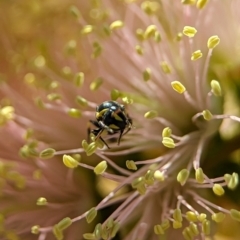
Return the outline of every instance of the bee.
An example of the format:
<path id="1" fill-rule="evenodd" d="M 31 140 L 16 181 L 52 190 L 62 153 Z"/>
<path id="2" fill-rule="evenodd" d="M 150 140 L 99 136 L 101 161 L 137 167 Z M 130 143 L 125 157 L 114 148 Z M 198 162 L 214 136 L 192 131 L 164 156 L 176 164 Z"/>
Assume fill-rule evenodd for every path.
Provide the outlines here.
<path id="1" fill-rule="evenodd" d="M 115 101 L 106 101 L 97 106 L 96 109 L 96 120 L 90 120 L 90 121 L 97 129 L 92 130 L 88 127 L 88 137 L 92 132 L 95 136 L 95 140 L 100 139 L 106 145 L 109 150 L 110 148 L 108 145 L 101 136 L 104 130 L 108 132 L 107 133 L 111 135 L 119 132 L 118 143 L 119 146 L 122 136 L 126 134 L 131 130 L 132 126 L 132 120 L 125 111 L 125 109 L 124 105 L 122 105 Z"/>

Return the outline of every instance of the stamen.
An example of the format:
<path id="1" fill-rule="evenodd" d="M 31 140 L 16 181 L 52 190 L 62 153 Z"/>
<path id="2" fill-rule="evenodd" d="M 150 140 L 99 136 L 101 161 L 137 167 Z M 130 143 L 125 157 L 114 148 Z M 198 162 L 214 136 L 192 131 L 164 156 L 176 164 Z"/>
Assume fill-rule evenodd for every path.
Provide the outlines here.
<path id="1" fill-rule="evenodd" d="M 82 34 L 85 35 L 89 34 L 93 32 L 94 28 L 92 25 L 85 25 L 81 31 Z"/>
<path id="2" fill-rule="evenodd" d="M 76 118 L 80 118 L 82 115 L 81 111 L 79 109 L 73 108 L 68 109 L 68 112 L 67 112 L 70 117 Z"/>
<path id="3" fill-rule="evenodd" d="M 201 51 L 202 50 L 198 50 L 194 52 L 193 51 L 191 58 L 192 61 L 195 61 L 201 58 L 203 55 Z"/>
<path id="4" fill-rule="evenodd" d="M 61 231 L 65 230 L 66 229 L 70 226 L 71 226 L 72 222 L 71 218 L 67 217 L 64 218 L 58 223 L 57 224 L 58 229 Z"/>
<path id="5" fill-rule="evenodd" d="M 120 97 L 120 93 L 117 89 L 113 89 L 111 92 L 111 99 L 115 101 Z"/>
<path id="6" fill-rule="evenodd" d="M 97 216 L 97 212 L 96 208 L 92 208 L 87 212 L 86 217 L 86 219 L 87 223 L 91 223 L 96 217 Z"/>
<path id="7" fill-rule="evenodd" d="M 53 157 L 55 154 L 56 150 L 52 148 L 46 148 L 48 149 L 44 149 L 44 150 L 40 152 L 39 157 L 40 155 L 40 158 L 44 159 L 48 159 Z"/>
<path id="8" fill-rule="evenodd" d="M 164 235 L 164 230 L 161 225 L 157 224 L 159 225 L 154 225 L 154 233 L 157 235 Z"/>
<path id="9" fill-rule="evenodd" d="M 177 177 L 177 181 L 181 184 L 181 186 L 185 185 L 185 184 L 187 181 L 190 173 L 189 170 L 185 169 L 183 169 L 178 173 Z"/>
<path id="10" fill-rule="evenodd" d="M 183 34 L 190 38 L 194 37 L 197 32 L 196 28 L 189 26 L 185 26 L 183 30 Z"/>
<path id="11" fill-rule="evenodd" d="M 66 167 L 71 168 L 76 168 L 78 166 L 79 162 L 74 159 L 74 158 L 69 155 L 63 155 L 63 162 Z"/>
<path id="12" fill-rule="evenodd" d="M 198 0 L 196 6 L 198 7 L 196 8 L 202 9 L 207 5 L 208 1 L 209 0 Z"/>
<path id="13" fill-rule="evenodd" d="M 221 222 L 225 219 L 226 215 L 224 213 L 220 212 L 218 213 L 216 213 L 212 214 L 212 220 L 216 222 L 216 223 L 220 223 Z"/>
<path id="14" fill-rule="evenodd" d="M 43 197 L 41 197 L 37 199 L 36 205 L 40 206 L 44 206 L 48 205 L 47 199 Z"/>
<path id="15" fill-rule="evenodd" d="M 211 88 L 213 88 L 211 90 L 214 95 L 218 97 L 221 96 L 222 96 L 222 92 L 220 84 L 217 80 L 212 80 L 210 84 L 211 84 Z"/>
<path id="16" fill-rule="evenodd" d="M 81 16 L 81 14 L 79 10 L 75 5 L 71 5 L 69 9 L 70 13 L 77 19 L 79 19 Z"/>
<path id="17" fill-rule="evenodd" d="M 111 30 L 115 30 L 123 27 L 124 25 L 124 24 L 121 20 L 117 20 L 117 21 L 112 22 L 109 27 Z"/>
<path id="18" fill-rule="evenodd" d="M 105 161 L 101 161 L 94 169 L 94 171 L 96 175 L 100 175 L 104 173 L 106 171 L 107 167 L 107 162 Z"/>
<path id="19" fill-rule="evenodd" d="M 95 91 L 99 89 L 99 88 L 103 83 L 103 79 L 100 77 L 96 78 L 90 85 L 90 90 Z"/>
<path id="20" fill-rule="evenodd" d="M 143 72 L 143 78 L 145 82 L 149 81 L 151 78 L 151 69 L 150 68 L 146 68 Z"/>
<path id="21" fill-rule="evenodd" d="M 76 73 L 74 77 L 74 82 L 77 87 L 82 87 L 84 83 L 84 73 L 82 72 L 78 72 L 80 73 Z"/>

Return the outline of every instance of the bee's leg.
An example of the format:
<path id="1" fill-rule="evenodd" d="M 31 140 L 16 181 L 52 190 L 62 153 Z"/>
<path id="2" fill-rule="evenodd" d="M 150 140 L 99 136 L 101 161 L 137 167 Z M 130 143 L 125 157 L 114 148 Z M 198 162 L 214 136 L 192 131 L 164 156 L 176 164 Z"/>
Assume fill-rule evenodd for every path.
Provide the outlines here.
<path id="1" fill-rule="evenodd" d="M 129 119 L 128 127 L 125 133 L 123 133 L 123 135 L 127 134 L 132 128 L 132 121 L 133 120 Z"/>
<path id="2" fill-rule="evenodd" d="M 100 128 L 100 126 L 97 121 L 91 120 L 90 119 L 88 123 L 87 134 L 88 138 L 87 139 L 88 143 L 90 140 L 90 134 L 92 133 L 96 136 L 98 133 L 98 129 L 96 130 L 92 130 L 91 128 L 91 124 L 92 124 L 97 127 Z"/>
<path id="3" fill-rule="evenodd" d="M 97 137 L 95 137 L 95 141 L 99 139 L 106 145 L 109 150 L 110 148 L 108 145 L 101 136 L 101 135 L 105 129 L 103 128 L 95 130 L 92 131 L 96 131 L 92 133 Z"/>
<path id="4" fill-rule="evenodd" d="M 119 145 L 123 134 L 124 130 L 121 130 L 120 133 L 118 140 L 118 145 Z"/>
<path id="5" fill-rule="evenodd" d="M 99 138 L 104 144 L 105 144 L 108 149 L 110 149 L 110 147 L 108 145 L 100 135 Z"/>
<path id="6" fill-rule="evenodd" d="M 106 129 L 108 133 L 113 134 L 114 132 L 111 128 L 106 125 L 101 121 L 98 122 L 99 126 L 103 129 Z"/>
<path id="7" fill-rule="evenodd" d="M 90 127 L 90 123 L 88 123 L 87 132 L 87 142 L 91 141 L 90 140 L 90 136 L 91 132 L 92 131 Z"/>

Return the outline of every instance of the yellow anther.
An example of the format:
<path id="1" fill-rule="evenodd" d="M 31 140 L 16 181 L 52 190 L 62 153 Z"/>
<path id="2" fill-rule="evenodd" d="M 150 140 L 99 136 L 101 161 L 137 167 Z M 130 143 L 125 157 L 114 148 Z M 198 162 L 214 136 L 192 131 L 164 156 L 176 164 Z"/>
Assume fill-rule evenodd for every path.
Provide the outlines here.
<path id="1" fill-rule="evenodd" d="M 120 223 L 118 222 L 114 222 L 112 228 L 111 227 L 111 232 L 110 237 L 113 239 L 116 235 L 120 228 Z"/>
<path id="2" fill-rule="evenodd" d="M 208 0 L 198 0 L 197 5 L 196 3 L 197 8 L 202 9 L 204 7 L 205 7 L 208 2 Z"/>
<path id="3" fill-rule="evenodd" d="M 165 180 L 164 173 L 159 170 L 156 170 L 154 173 L 154 178 L 159 181 L 161 181 L 161 182 Z"/>
<path id="4" fill-rule="evenodd" d="M 44 149 L 44 150 L 40 152 L 39 157 L 40 155 L 40 158 L 44 159 L 48 159 L 53 157 L 56 151 L 55 149 L 51 148 L 46 148 L 48 149 Z"/>
<path id="5" fill-rule="evenodd" d="M 163 139 L 165 137 L 170 137 L 172 133 L 172 131 L 169 127 L 165 127 L 162 132 L 162 135 Z"/>
<path id="6" fill-rule="evenodd" d="M 239 182 L 239 178 L 238 174 L 234 172 L 231 176 L 228 182 L 228 185 L 227 185 L 229 189 L 234 190 L 237 186 Z"/>
<path id="7" fill-rule="evenodd" d="M 212 189 L 214 193 L 218 196 L 222 196 L 225 192 L 223 188 L 220 184 L 214 184 L 213 188 Z"/>
<path id="8" fill-rule="evenodd" d="M 186 212 L 186 217 L 188 221 L 192 222 L 196 222 L 198 220 L 197 216 L 194 212 L 190 211 Z"/>
<path id="9" fill-rule="evenodd" d="M 163 222 L 161 224 L 162 227 L 164 231 L 168 229 L 170 226 L 170 221 L 167 219 L 163 220 Z"/>
<path id="10" fill-rule="evenodd" d="M 194 5 L 196 1 L 197 0 L 183 0 L 181 1 L 183 4 L 190 5 Z"/>
<path id="11" fill-rule="evenodd" d="M 155 36 L 155 32 L 157 31 L 157 27 L 154 25 L 149 25 L 146 29 L 144 33 L 144 39 L 147 39 Z"/>
<path id="12" fill-rule="evenodd" d="M 143 184 L 141 185 L 140 185 L 136 188 L 138 192 L 142 195 L 144 195 L 146 192 L 146 188 L 144 184 Z"/>
<path id="13" fill-rule="evenodd" d="M 79 162 L 74 159 L 74 158 L 69 155 L 63 155 L 63 162 L 66 167 L 71 168 L 76 168 L 78 166 Z"/>
<path id="14" fill-rule="evenodd" d="M 126 163 L 127 168 L 131 170 L 137 170 L 137 167 L 134 161 L 132 160 L 127 160 Z"/>
<path id="15" fill-rule="evenodd" d="M 78 96 L 76 97 L 76 101 L 81 107 L 85 107 L 88 106 L 88 101 L 84 98 L 80 96 Z"/>
<path id="16" fill-rule="evenodd" d="M 0 126 L 6 125 L 5 124 L 9 121 L 10 121 L 14 119 L 14 115 L 15 109 L 11 106 L 6 106 L 0 109 Z"/>
<path id="17" fill-rule="evenodd" d="M 136 52 L 140 55 L 143 55 L 144 51 L 142 47 L 140 45 L 136 45 L 135 48 Z"/>
<path id="18" fill-rule="evenodd" d="M 143 41 L 144 39 L 144 31 L 141 29 L 137 29 L 136 32 L 136 36 L 139 41 Z"/>
<path id="19" fill-rule="evenodd" d="M 176 229 L 182 228 L 182 222 L 174 221 L 173 222 L 173 228 Z"/>
<path id="20" fill-rule="evenodd" d="M 164 73 L 168 74 L 171 73 L 171 69 L 167 62 L 164 61 L 160 63 L 160 65 Z"/>
<path id="21" fill-rule="evenodd" d="M 117 21 L 112 22 L 109 27 L 111 30 L 115 30 L 116 29 L 121 28 L 125 25 L 124 24 L 121 20 L 117 20 Z"/>
<path id="22" fill-rule="evenodd" d="M 151 78 L 151 69 L 150 68 L 146 68 L 143 73 L 143 77 L 144 81 L 149 81 Z"/>
<path id="23" fill-rule="evenodd" d="M 185 169 L 183 169 L 178 173 L 177 177 L 177 181 L 183 186 L 186 182 L 188 179 L 190 173 L 189 170 Z"/>
<path id="24" fill-rule="evenodd" d="M 74 77 L 74 82 L 77 87 L 81 87 L 83 85 L 84 81 L 84 73 L 82 72 L 77 73 Z"/>
<path id="25" fill-rule="evenodd" d="M 202 223 L 202 231 L 205 235 L 209 235 L 211 231 L 211 222 L 208 220 L 204 220 Z"/>
<path id="26" fill-rule="evenodd" d="M 94 59 L 100 56 L 102 52 L 102 50 L 103 50 L 101 45 L 97 42 L 94 42 L 93 45 L 93 53 L 91 55 L 92 58 Z"/>
<path id="27" fill-rule="evenodd" d="M 206 219 L 207 215 L 204 213 L 202 213 L 197 216 L 197 217 L 200 222 L 202 222 Z"/>
<path id="28" fill-rule="evenodd" d="M 72 5 L 71 5 L 69 9 L 70 13 L 76 18 L 78 19 L 81 15 L 79 10 L 76 6 Z"/>
<path id="29" fill-rule="evenodd" d="M 164 230 L 161 225 L 157 224 L 159 225 L 154 225 L 154 233 L 157 235 L 163 235 L 164 234 Z"/>
<path id="30" fill-rule="evenodd" d="M 56 101 L 61 99 L 61 95 L 56 93 L 51 93 L 47 95 L 47 99 L 50 101 Z"/>
<path id="31" fill-rule="evenodd" d="M 154 176 L 154 171 L 150 169 L 150 170 L 147 171 L 144 177 L 144 180 L 147 185 L 153 185 L 154 183 L 154 179 L 155 181 Z"/>
<path id="32" fill-rule="evenodd" d="M 90 89 L 91 91 L 95 91 L 98 90 L 103 83 L 103 79 L 100 77 L 96 78 L 90 85 Z"/>
<path id="33" fill-rule="evenodd" d="M 213 49 L 214 48 L 219 44 L 220 40 L 218 36 L 216 35 L 212 36 L 208 39 L 207 45 L 209 49 Z"/>
<path id="34" fill-rule="evenodd" d="M 175 41 L 179 41 L 178 42 L 182 40 L 183 36 L 184 35 L 180 32 L 181 33 L 178 33 L 175 39 L 177 40 Z"/>
<path id="35" fill-rule="evenodd" d="M 164 137 L 162 141 L 162 143 L 165 147 L 170 148 L 175 148 L 175 144 L 173 139 L 168 137 Z"/>
<path id="36" fill-rule="evenodd" d="M 140 186 L 144 184 L 144 178 L 143 177 L 139 177 L 135 179 L 134 179 L 131 184 L 131 186 L 135 189 Z"/>
<path id="37" fill-rule="evenodd" d="M 230 215 L 232 218 L 233 219 L 239 222 L 240 222 L 240 211 L 233 209 L 230 210 Z"/>
<path id="38" fill-rule="evenodd" d="M 94 173 L 97 175 L 101 175 L 102 174 L 106 171 L 107 167 L 107 162 L 105 161 L 101 161 L 94 169 Z"/>
<path id="39" fill-rule="evenodd" d="M 190 38 L 194 37 L 197 32 L 196 28 L 189 26 L 185 26 L 183 30 L 183 34 L 189 37 Z"/>
<path id="40" fill-rule="evenodd" d="M 122 96 L 122 101 L 126 104 L 132 104 L 133 103 L 133 99 L 132 98 L 128 96 L 124 96 L 123 98 Z"/>
<path id="41" fill-rule="evenodd" d="M 62 72 L 66 77 L 70 77 L 72 74 L 72 70 L 69 66 L 65 66 L 62 68 Z"/>
<path id="42" fill-rule="evenodd" d="M 181 209 L 178 208 L 174 210 L 173 215 L 174 220 L 178 222 L 182 222 L 182 216 Z"/>
<path id="43" fill-rule="evenodd" d="M 36 57 L 34 61 L 34 63 L 37 68 L 41 68 L 45 66 L 46 62 L 45 58 L 41 55 L 37 57 Z"/>
<path id="44" fill-rule="evenodd" d="M 193 61 L 200 59 L 203 55 L 201 51 L 202 50 L 198 50 L 194 52 L 193 51 L 191 58 L 192 62 Z"/>
<path id="45" fill-rule="evenodd" d="M 193 234 L 195 236 L 199 235 L 199 232 L 197 224 L 196 224 L 192 222 L 190 222 L 189 228 Z"/>
<path id="46" fill-rule="evenodd" d="M 65 48 L 66 49 L 66 53 L 70 55 L 72 55 L 76 53 L 76 50 L 77 44 L 76 40 L 70 40 L 67 44 Z"/>
<path id="47" fill-rule="evenodd" d="M 225 218 L 226 215 L 224 213 L 220 212 L 218 213 L 216 213 L 212 214 L 212 220 L 218 223 L 222 222 Z"/>
<path id="48" fill-rule="evenodd" d="M 147 119 L 152 119 L 158 116 L 158 115 L 157 111 L 153 110 L 150 111 L 146 113 L 145 113 L 144 117 Z"/>
<path id="49" fill-rule="evenodd" d="M 211 89 L 212 93 L 216 96 L 222 96 L 222 92 L 220 84 L 217 80 L 212 80 L 210 84 L 211 85 Z"/>
<path id="50" fill-rule="evenodd" d="M 144 1 L 141 5 L 142 10 L 147 14 L 150 15 L 154 14 L 159 8 L 160 7 L 159 3 L 154 1 L 155 2 L 148 1 Z"/>
<path id="51" fill-rule="evenodd" d="M 111 99 L 115 101 L 116 100 L 120 97 L 120 93 L 117 89 L 113 89 L 111 92 Z"/>
<path id="52" fill-rule="evenodd" d="M 54 235 L 57 240 L 63 240 L 64 239 L 63 232 L 58 228 L 57 224 L 53 226 L 52 231 Z"/>
<path id="53" fill-rule="evenodd" d="M 178 81 L 174 81 L 170 83 L 172 84 L 171 85 L 174 90 L 180 94 L 184 93 L 186 90 L 185 86 L 181 83 Z"/>
<path id="54" fill-rule="evenodd" d="M 95 226 L 94 233 L 94 234 L 96 238 L 100 238 L 102 234 L 102 225 L 103 224 L 99 223 Z"/>
<path id="55" fill-rule="evenodd" d="M 95 234 L 93 233 L 84 233 L 83 236 L 84 239 L 89 240 L 95 240 L 96 238 Z M 108 238 L 104 238 L 102 239 L 106 239 Z"/>
<path id="56" fill-rule="evenodd" d="M 48 203 L 46 198 L 40 197 L 39 199 L 38 197 L 36 204 L 39 206 L 46 206 Z"/>
<path id="57" fill-rule="evenodd" d="M 25 83 L 30 85 L 35 83 L 36 79 L 35 75 L 32 73 L 27 73 L 24 77 L 24 81 Z"/>
<path id="58" fill-rule="evenodd" d="M 72 222 L 71 218 L 67 217 L 63 218 L 57 225 L 57 226 L 60 231 L 62 231 L 70 226 L 71 226 Z"/>
<path id="59" fill-rule="evenodd" d="M 86 35 L 92 32 L 94 28 L 92 25 L 85 25 L 81 31 L 82 34 L 85 35 Z"/>
<path id="60" fill-rule="evenodd" d="M 81 111 L 78 109 L 72 108 L 68 110 L 68 115 L 71 117 L 76 118 L 80 118 L 82 115 Z"/>
<path id="61" fill-rule="evenodd" d="M 202 168 L 198 168 L 197 170 L 196 168 L 195 175 L 195 179 L 196 179 L 198 183 L 203 183 L 204 181 L 204 174 Z"/>
<path id="62" fill-rule="evenodd" d="M 31 233 L 34 234 L 39 234 L 39 230 L 40 226 L 38 225 L 36 225 L 31 228 Z"/>
<path id="63" fill-rule="evenodd" d="M 208 121 L 210 121 L 212 118 L 213 117 L 210 111 L 208 110 L 204 110 L 202 113 L 204 119 Z"/>
<path id="64" fill-rule="evenodd" d="M 86 219 L 87 223 L 91 223 L 95 218 L 97 216 L 97 212 L 96 208 L 91 208 L 88 212 L 86 216 Z"/>

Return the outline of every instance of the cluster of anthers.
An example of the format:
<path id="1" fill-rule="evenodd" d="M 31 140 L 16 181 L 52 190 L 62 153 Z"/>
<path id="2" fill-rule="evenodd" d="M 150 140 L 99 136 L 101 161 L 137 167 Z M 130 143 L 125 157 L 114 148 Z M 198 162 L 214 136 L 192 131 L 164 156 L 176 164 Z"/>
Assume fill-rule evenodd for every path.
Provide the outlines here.
<path id="1" fill-rule="evenodd" d="M 198 238 L 205 239 L 211 232 L 211 220 L 217 223 L 222 222 L 228 213 L 235 220 L 240 221 L 240 212 L 234 209 L 229 210 L 221 207 L 211 202 L 198 194 L 199 189 L 212 189 L 213 193 L 218 196 L 222 196 L 225 192 L 224 187 L 234 190 L 238 183 L 238 173 L 226 174 L 221 177 L 211 179 L 206 176 L 200 166 L 201 153 L 207 140 L 209 135 L 208 130 L 203 134 L 199 135 L 199 132 L 205 131 L 206 127 L 203 121 L 209 122 L 229 118 L 240 123 L 240 118 L 229 115 L 213 115 L 209 109 L 204 109 L 192 116 L 192 122 L 200 128 L 195 132 L 190 133 L 184 136 L 177 136 L 173 134 L 170 127 L 165 127 L 162 132 L 162 143 L 165 147 L 171 149 L 161 156 L 143 161 L 126 160 L 126 165 L 127 169 L 122 168 L 115 164 L 111 159 L 107 157 L 106 142 L 101 138 L 95 136 L 100 132 L 98 131 L 91 135 L 92 143 L 82 140 L 82 148 L 77 150 L 79 152 L 85 152 L 87 156 L 94 154 L 103 160 L 97 166 L 93 167 L 85 163 L 80 162 L 80 154 L 67 155 L 64 151 L 63 159 L 65 166 L 71 169 L 81 167 L 92 170 L 95 174 L 117 182 L 118 186 L 112 191 L 97 205 L 76 218 L 72 218 L 67 217 L 63 219 L 53 227 L 44 228 L 37 226 L 32 226 L 32 233 L 35 234 L 45 235 L 48 231 L 52 231 L 58 240 L 63 239 L 63 230 L 67 228 L 73 223 L 85 219 L 89 224 L 95 219 L 99 210 L 103 209 L 111 204 L 121 201 L 120 205 L 104 223 L 98 223 L 92 233 L 86 233 L 83 235 L 84 239 L 113 239 L 126 220 L 144 200 L 148 201 L 148 198 L 153 195 L 160 197 L 161 207 L 158 211 L 161 221 L 151 226 L 144 226 L 148 223 L 141 222 L 141 217 L 138 226 L 132 235 L 132 239 L 136 239 L 139 231 L 145 228 L 151 228 L 156 235 L 166 235 L 169 228 L 177 229 L 182 228 L 183 237 L 187 240 Z M 195 107 L 197 103 L 191 97 L 184 85 L 178 81 L 173 81 L 171 85 L 173 89 L 184 97 L 189 104 Z M 222 97 L 222 92 L 221 87 L 218 81 L 212 80 L 210 84 L 211 88 L 206 97 L 209 107 L 211 97 Z M 50 158 L 56 155 L 63 154 L 63 152 L 49 148 L 42 151 L 40 155 L 41 158 Z M 208 44 L 209 51 L 208 58 L 209 59 L 215 46 L 217 46 L 220 40 L 216 35 L 209 39 Z M 155 119 L 163 121 L 156 111 L 148 111 L 145 115 L 145 119 Z M 193 156 L 189 156 L 189 146 L 193 140 L 199 143 Z M 196 30 L 191 27 L 186 27 L 182 33 L 191 36 L 195 34 Z M 130 186 L 132 190 L 126 194 L 118 196 L 118 192 L 126 186 Z M 113 90 L 111 94 L 113 102 L 122 96 L 119 91 Z M 40 198 L 36 201 L 38 205 L 47 205 L 47 200 L 44 198 Z M 119 174 L 107 173 L 108 165 L 110 165 Z M 199 52 L 193 54 L 194 61 L 199 58 Z M 169 204 L 175 198 L 175 208 Z M 105 128 L 110 134 L 114 133 L 106 126 Z M 115 116 L 114 120 L 122 121 Z M 184 164 L 186 164 L 186 168 L 181 169 Z M 101 115 L 106 113 L 105 108 Z M 197 209 L 203 209 L 202 213 Z M 99 127 L 98 123 L 94 124 Z M 150 200 L 149 204 L 153 204 Z"/>

